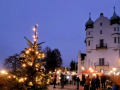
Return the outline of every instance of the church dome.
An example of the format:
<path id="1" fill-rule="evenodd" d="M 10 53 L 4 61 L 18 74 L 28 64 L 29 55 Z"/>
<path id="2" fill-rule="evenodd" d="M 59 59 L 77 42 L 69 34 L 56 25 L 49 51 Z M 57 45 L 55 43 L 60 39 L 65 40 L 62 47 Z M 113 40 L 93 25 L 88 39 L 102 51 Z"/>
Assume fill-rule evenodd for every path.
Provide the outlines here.
<path id="1" fill-rule="evenodd" d="M 86 23 L 85 25 L 87 30 L 87 28 L 93 28 L 93 24 L 95 23 L 91 20 L 90 14 L 89 13 L 89 19 Z"/>
<path id="2" fill-rule="evenodd" d="M 111 24 L 120 24 L 120 17 L 116 14 L 115 10 L 115 6 L 114 8 L 114 13 L 112 17 L 110 19 Z"/>

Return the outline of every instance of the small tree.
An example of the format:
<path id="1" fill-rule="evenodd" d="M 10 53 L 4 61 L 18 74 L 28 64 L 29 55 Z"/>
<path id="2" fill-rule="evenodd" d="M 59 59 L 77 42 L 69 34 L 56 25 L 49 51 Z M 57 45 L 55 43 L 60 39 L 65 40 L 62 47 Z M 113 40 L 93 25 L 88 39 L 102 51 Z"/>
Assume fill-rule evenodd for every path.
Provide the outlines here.
<path id="1" fill-rule="evenodd" d="M 22 63 L 22 67 L 19 81 L 22 82 L 24 82 L 24 85 L 28 86 L 26 87 L 30 86 L 31 88 L 37 90 L 35 89 L 40 89 L 47 88 L 47 86 L 49 82 L 49 75 L 45 75 L 44 71 L 45 69 L 43 65 L 45 62 L 42 61 L 42 60 L 45 56 L 44 52 L 41 51 L 41 44 L 45 42 L 38 43 L 37 45 L 37 38 L 38 40 L 36 29 L 37 31 L 37 25 L 35 25 L 35 28 L 33 30 L 35 31 L 35 35 L 33 36 L 34 40 L 34 43 L 31 43 L 25 36 L 26 41 L 27 40 L 29 46 L 27 49 L 26 47 L 24 51 L 22 51 L 22 53 L 24 57 L 21 61 Z"/>

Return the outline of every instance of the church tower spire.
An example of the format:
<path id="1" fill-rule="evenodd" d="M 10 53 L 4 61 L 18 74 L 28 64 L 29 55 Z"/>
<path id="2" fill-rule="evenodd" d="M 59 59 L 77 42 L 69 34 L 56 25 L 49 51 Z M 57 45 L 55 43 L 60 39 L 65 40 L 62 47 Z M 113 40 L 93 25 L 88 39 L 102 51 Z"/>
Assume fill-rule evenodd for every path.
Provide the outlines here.
<path id="1" fill-rule="evenodd" d="M 94 22 L 91 20 L 91 13 L 89 13 L 89 19 L 86 23 L 86 29 L 90 28 L 94 28 L 93 27 Z"/>

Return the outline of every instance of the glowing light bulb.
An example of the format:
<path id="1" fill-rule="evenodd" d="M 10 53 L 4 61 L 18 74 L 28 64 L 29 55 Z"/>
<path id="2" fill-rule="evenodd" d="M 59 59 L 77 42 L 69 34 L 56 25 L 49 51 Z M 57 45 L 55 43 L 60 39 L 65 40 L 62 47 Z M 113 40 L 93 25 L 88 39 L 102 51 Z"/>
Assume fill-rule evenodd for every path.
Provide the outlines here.
<path id="1" fill-rule="evenodd" d="M 29 54 L 29 50 L 28 51 L 27 49 L 26 54 Z"/>
<path id="2" fill-rule="evenodd" d="M 24 79 L 27 80 L 26 76 Z"/>
<path id="3" fill-rule="evenodd" d="M 34 41 L 37 41 L 37 39 L 34 39 Z"/>
<path id="4" fill-rule="evenodd" d="M 33 27 L 33 31 L 36 31 L 35 27 L 34 29 Z"/>
<path id="5" fill-rule="evenodd" d="M 111 74 L 113 71 L 110 71 Z"/>
<path id="6" fill-rule="evenodd" d="M 35 35 L 33 35 L 33 38 L 35 38 Z"/>
<path id="7" fill-rule="evenodd" d="M 84 70 L 86 69 L 82 66 L 81 69 Z"/>
<path id="8" fill-rule="evenodd" d="M 25 79 L 21 78 L 20 77 L 19 82 L 24 82 L 24 80 Z"/>
<path id="9" fill-rule="evenodd" d="M 7 71 L 3 70 L 2 69 L 1 74 L 6 74 L 6 72 Z"/>
<path id="10" fill-rule="evenodd" d="M 42 58 L 46 57 L 44 56 L 46 55 L 42 54 Z"/>
<path id="11" fill-rule="evenodd" d="M 39 55 L 38 58 L 41 58 Z"/>
<path id="12" fill-rule="evenodd" d="M 113 71 L 116 71 L 116 68 L 113 68 Z"/>
<path id="13" fill-rule="evenodd" d="M 26 67 L 26 64 L 22 64 L 22 67 Z"/>
<path id="14" fill-rule="evenodd" d="M 89 70 L 92 70 L 92 68 L 89 68 Z"/>
<path id="15" fill-rule="evenodd" d="M 31 66 L 34 64 L 32 62 L 28 62 L 28 65 Z"/>
<path id="16" fill-rule="evenodd" d="M 8 78 L 11 78 L 11 76 L 8 76 Z"/>
<path id="17" fill-rule="evenodd" d="M 13 76 L 13 78 L 16 78 L 16 76 Z"/>
<path id="18" fill-rule="evenodd" d="M 37 54 L 40 52 L 36 51 L 36 55 Z"/>

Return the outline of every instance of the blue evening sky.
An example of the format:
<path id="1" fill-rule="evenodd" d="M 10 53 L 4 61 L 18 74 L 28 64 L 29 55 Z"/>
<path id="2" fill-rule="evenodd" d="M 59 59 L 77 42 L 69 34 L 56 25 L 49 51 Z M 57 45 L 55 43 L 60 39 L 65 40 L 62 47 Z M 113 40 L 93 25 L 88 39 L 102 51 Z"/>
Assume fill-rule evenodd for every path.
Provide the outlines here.
<path id="1" fill-rule="evenodd" d="M 81 50 L 84 54 L 85 52 L 85 42 L 84 44 L 85 36 L 85 24 L 89 17 L 89 12 L 91 12 L 91 16 L 93 21 L 94 21 L 99 17 L 100 13 L 104 13 L 104 17 L 105 16 L 109 18 L 113 15 L 113 9 L 114 5 L 116 8 L 116 12 L 120 17 L 120 0 L 0 0 L 0 51 L 0 68 L 2 68 L 3 63 L 4 59 L 11 55 L 13 55 L 16 53 L 20 53 L 20 51 L 25 49 L 24 48 L 28 46 L 24 37 L 25 36 L 32 41 L 33 30 L 32 29 L 35 24 L 39 24 L 38 31 L 39 42 L 45 41 L 46 43 L 42 45 L 43 48 L 47 46 L 51 47 L 51 49 L 53 49 L 58 48 L 61 52 L 63 60 L 63 66 L 69 66 L 70 62 L 73 58 L 73 60 L 77 61 L 77 59 L 78 51 Z"/>

